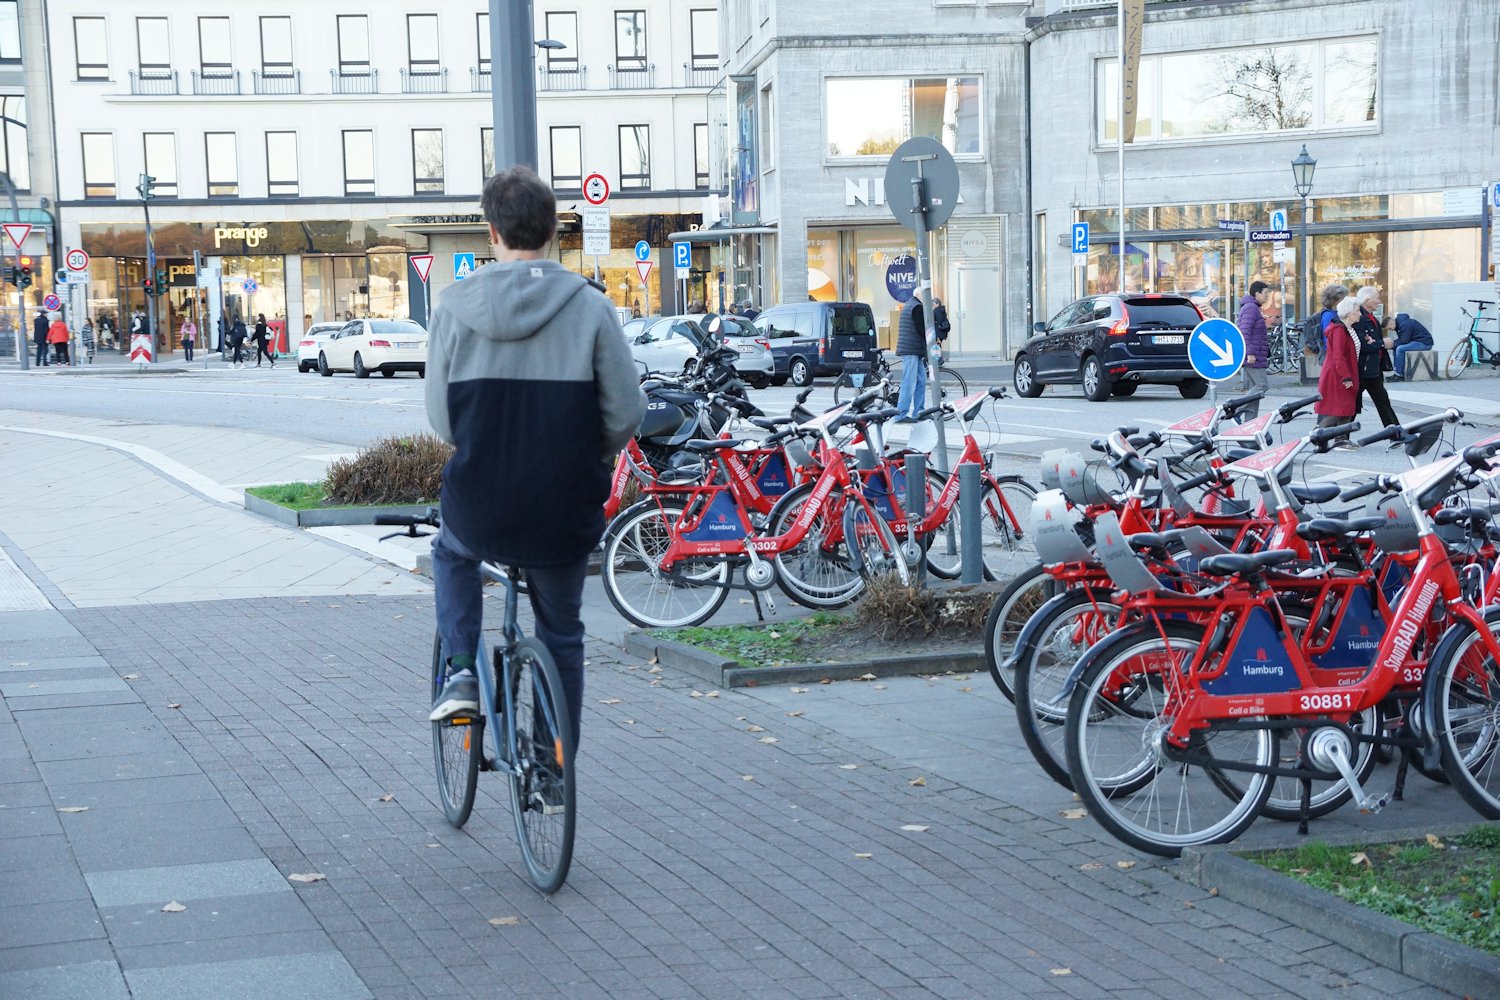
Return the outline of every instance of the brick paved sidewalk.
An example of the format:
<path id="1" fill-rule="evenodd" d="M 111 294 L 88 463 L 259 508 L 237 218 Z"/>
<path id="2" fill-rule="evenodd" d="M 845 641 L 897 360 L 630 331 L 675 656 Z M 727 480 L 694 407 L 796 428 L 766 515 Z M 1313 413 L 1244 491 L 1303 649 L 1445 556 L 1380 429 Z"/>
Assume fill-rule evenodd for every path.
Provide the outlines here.
<path id="1" fill-rule="evenodd" d="M 825 725 L 813 699 L 798 717 L 784 688 L 693 697 L 691 685 L 593 642 L 580 772 L 581 825 L 570 883 L 552 899 L 538 896 L 524 879 L 502 782 L 487 776 L 466 830 L 449 829 L 436 806 L 423 697 L 432 623 L 431 597 L 407 596 L 77 610 L 47 639 L 7 642 L 0 665 L 19 685 L 80 678 L 44 699 L 7 686 L 0 724 L 0 893 L 0 996 L 134 997 L 222 996 L 737 997 L 1423 997 L 1440 995 L 1320 938 L 1173 880 L 1168 867 L 1109 842 L 1092 824 L 1063 821 L 1021 767 L 1009 717 L 954 716 L 950 729 L 987 728 L 990 767 L 1013 769 L 1020 795 L 948 779 L 916 749 L 883 750 L 881 738 Z M 921 701 L 928 681 L 886 681 L 892 700 Z M 43 681 L 7 663 L 53 657 Z M 293 887 L 282 875 L 322 872 L 327 880 Z M 168 893 L 188 910 L 161 914 Z M 90 805 L 87 813 L 55 813 L 65 804 Z"/>

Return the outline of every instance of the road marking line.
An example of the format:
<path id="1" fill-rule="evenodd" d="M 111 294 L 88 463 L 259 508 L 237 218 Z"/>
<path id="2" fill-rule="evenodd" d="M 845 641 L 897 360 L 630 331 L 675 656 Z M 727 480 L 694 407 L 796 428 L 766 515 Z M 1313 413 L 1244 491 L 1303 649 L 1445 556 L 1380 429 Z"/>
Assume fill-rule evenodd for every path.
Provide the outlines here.
<path id="1" fill-rule="evenodd" d="M 218 502 L 243 507 L 243 495 L 232 490 L 158 451 L 138 444 L 100 437 L 60 431 L 0 425 L 0 431 L 37 435 L 107 447 L 130 455 L 168 478 L 175 480 L 197 493 Z"/>

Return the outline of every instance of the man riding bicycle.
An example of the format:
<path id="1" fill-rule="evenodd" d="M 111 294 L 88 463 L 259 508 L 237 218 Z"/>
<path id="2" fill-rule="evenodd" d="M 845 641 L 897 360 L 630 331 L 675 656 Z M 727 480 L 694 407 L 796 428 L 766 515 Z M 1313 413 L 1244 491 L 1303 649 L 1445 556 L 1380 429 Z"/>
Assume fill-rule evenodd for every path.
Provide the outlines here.
<path id="1" fill-rule="evenodd" d="M 592 283 L 545 256 L 556 229 L 556 202 L 551 189 L 526 167 L 516 167 L 489 178 L 481 202 L 496 260 L 443 292 L 430 325 L 426 394 L 428 418 L 436 433 L 456 447 L 442 474 L 442 526 L 432 542 L 437 624 L 448 673 L 429 716 L 434 722 L 479 710 L 476 665 L 482 621 L 481 560 L 524 568 L 537 633 L 554 658 L 565 690 L 576 745 L 582 712 L 584 628 L 579 614 L 588 555 L 601 537 L 611 461 L 637 429 L 646 404 L 612 304 Z"/>

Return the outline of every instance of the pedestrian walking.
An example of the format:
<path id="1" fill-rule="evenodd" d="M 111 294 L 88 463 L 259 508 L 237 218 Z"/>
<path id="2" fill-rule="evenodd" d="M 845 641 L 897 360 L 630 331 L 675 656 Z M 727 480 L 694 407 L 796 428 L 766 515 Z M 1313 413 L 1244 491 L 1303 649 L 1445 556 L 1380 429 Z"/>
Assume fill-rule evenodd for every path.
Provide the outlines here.
<path id="1" fill-rule="evenodd" d="M 232 361 L 235 367 L 242 367 L 244 362 L 243 349 L 247 336 L 246 328 L 240 316 L 235 314 L 230 331 L 230 344 L 233 352 Z"/>
<path id="2" fill-rule="evenodd" d="M 1392 367 L 1384 342 L 1382 327 L 1374 311 L 1381 307 L 1379 290 L 1372 286 L 1363 286 L 1354 296 L 1359 312 L 1354 329 L 1359 338 L 1360 348 L 1359 364 L 1361 405 L 1356 412 L 1362 409 L 1363 396 L 1368 395 L 1375 407 L 1384 427 L 1399 423 L 1389 399 L 1384 380 L 1384 373 Z M 1400 446 L 1398 440 L 1393 446 Z"/>
<path id="3" fill-rule="evenodd" d="M 927 372 L 926 332 L 923 312 L 919 297 L 914 294 L 903 306 L 898 322 L 897 355 L 902 359 L 902 372 L 895 423 L 911 423 L 917 421 L 917 414 L 925 407 Z"/>
<path id="4" fill-rule="evenodd" d="M 100 314 L 98 321 L 98 343 L 101 350 L 113 349 L 117 346 L 116 327 L 112 318 L 107 314 Z"/>
<path id="5" fill-rule="evenodd" d="M 447 677 L 432 705 L 432 721 L 478 711 L 477 665 L 484 603 L 480 561 L 523 567 L 538 637 L 551 653 L 562 681 L 576 746 L 583 710 L 585 630 L 579 614 L 589 555 L 603 530 L 602 505 L 608 493 L 610 464 L 633 434 L 646 409 L 637 374 L 612 304 L 584 278 L 546 256 L 556 230 L 556 200 L 551 188 L 527 167 L 515 167 L 488 178 L 481 200 L 496 261 L 442 292 L 432 319 L 426 385 L 427 416 L 437 434 L 456 447 L 441 476 L 442 527 L 432 541 L 436 615 Z"/>
<path id="6" fill-rule="evenodd" d="M 755 308 L 752 301 L 747 298 L 742 304 L 739 315 L 748 320 L 754 320 L 760 314 L 760 310 Z"/>
<path id="7" fill-rule="evenodd" d="M 1237 323 L 1245 342 L 1245 357 L 1242 370 L 1245 392 L 1268 389 L 1268 337 L 1264 309 L 1271 296 L 1271 289 L 1267 283 L 1258 280 L 1251 283 L 1248 292 L 1240 302 Z M 1255 419 L 1259 412 L 1259 402 L 1255 401 L 1242 409 L 1243 419 Z"/>
<path id="8" fill-rule="evenodd" d="M 1336 309 L 1338 302 L 1348 295 L 1348 290 L 1343 284 L 1332 284 L 1324 288 L 1320 294 L 1321 309 L 1303 321 L 1301 333 L 1301 346 L 1306 357 L 1310 360 L 1315 359 L 1321 364 L 1326 350 L 1326 338 L 1324 332 L 1329 324 L 1337 319 Z"/>
<path id="9" fill-rule="evenodd" d="M 1356 300 L 1346 297 L 1337 304 L 1336 317 L 1325 330 L 1326 351 L 1318 383 L 1321 399 L 1314 405 L 1319 427 L 1336 426 L 1351 421 L 1357 411 L 1359 397 L 1358 380 L 1359 336 L 1353 331 L 1360 313 Z M 1357 449 L 1347 438 L 1336 447 L 1346 450 Z"/>
<path id="10" fill-rule="evenodd" d="M 941 299 L 934 296 L 933 303 L 935 337 L 941 351 L 945 349 L 945 343 L 951 330 L 951 325 L 946 308 Z"/>
<path id="11" fill-rule="evenodd" d="M 47 330 L 46 340 L 52 347 L 55 353 L 55 363 L 61 366 L 69 366 L 69 343 L 71 336 L 69 329 L 57 313 L 53 313 L 51 322 Z"/>
<path id="12" fill-rule="evenodd" d="M 256 346 L 256 367 L 260 367 L 262 356 L 269 361 L 271 367 L 275 368 L 275 355 L 268 349 L 268 338 L 269 334 L 268 327 L 264 314 L 258 314 L 252 338 Z"/>
<path id="13" fill-rule="evenodd" d="M 134 310 L 130 323 L 129 332 L 131 341 L 130 348 L 133 352 L 135 338 L 139 336 L 150 338 L 151 334 L 150 324 L 142 309 L 138 307 Z M 126 349 L 122 344 L 122 352 Z"/>
<path id="14" fill-rule="evenodd" d="M 91 365 L 95 355 L 96 340 L 95 329 L 91 320 L 86 316 L 80 332 L 80 342 L 85 355 Z"/>
<path id="15" fill-rule="evenodd" d="M 48 342 L 49 324 L 44 314 L 38 313 L 33 322 L 33 340 L 36 351 L 36 359 L 35 364 L 39 367 L 49 366 L 48 351 Z"/>
<path id="16" fill-rule="evenodd" d="M 1384 323 L 1385 341 L 1387 347 L 1391 348 L 1394 355 L 1394 370 L 1387 380 L 1393 382 L 1405 381 L 1406 366 L 1405 357 L 1408 353 L 1433 350 L 1434 343 L 1431 333 L 1423 324 L 1406 313 L 1398 313 L 1393 317 L 1387 318 Z"/>
<path id="17" fill-rule="evenodd" d="M 197 335 L 197 329 L 191 318 L 184 318 L 180 331 L 180 336 L 183 346 L 186 362 L 193 362 L 195 342 Z"/>

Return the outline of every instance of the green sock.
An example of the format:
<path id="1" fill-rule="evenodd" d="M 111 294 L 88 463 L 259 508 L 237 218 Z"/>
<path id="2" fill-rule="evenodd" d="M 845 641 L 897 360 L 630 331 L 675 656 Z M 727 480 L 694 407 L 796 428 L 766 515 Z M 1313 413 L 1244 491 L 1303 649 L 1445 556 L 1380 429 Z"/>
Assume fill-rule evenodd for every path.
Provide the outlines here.
<path id="1" fill-rule="evenodd" d="M 474 655 L 456 655 L 449 658 L 449 674 L 465 671 L 473 671 L 475 666 L 476 661 Z"/>

